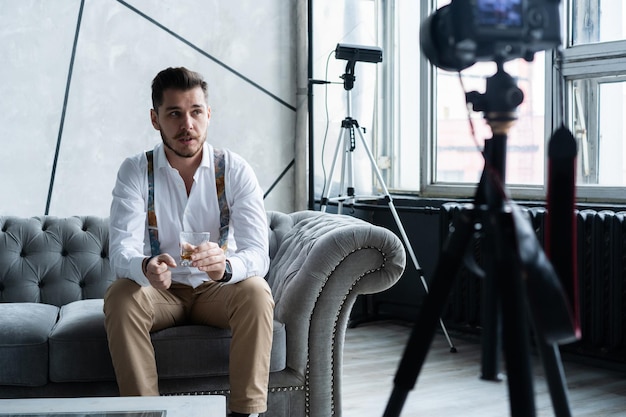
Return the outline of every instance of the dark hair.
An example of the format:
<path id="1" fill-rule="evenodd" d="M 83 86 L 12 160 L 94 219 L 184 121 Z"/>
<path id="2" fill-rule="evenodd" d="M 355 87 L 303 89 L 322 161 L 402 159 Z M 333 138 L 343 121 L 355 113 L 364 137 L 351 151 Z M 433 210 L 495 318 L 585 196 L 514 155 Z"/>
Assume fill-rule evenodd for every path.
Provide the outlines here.
<path id="1" fill-rule="evenodd" d="M 163 102 L 163 92 L 167 89 L 175 89 L 185 91 L 192 89 L 199 86 L 201 87 L 207 100 L 208 100 L 208 85 L 200 74 L 183 67 L 174 68 L 170 67 L 158 73 L 152 82 L 152 98 L 153 108 L 156 112 Z"/>

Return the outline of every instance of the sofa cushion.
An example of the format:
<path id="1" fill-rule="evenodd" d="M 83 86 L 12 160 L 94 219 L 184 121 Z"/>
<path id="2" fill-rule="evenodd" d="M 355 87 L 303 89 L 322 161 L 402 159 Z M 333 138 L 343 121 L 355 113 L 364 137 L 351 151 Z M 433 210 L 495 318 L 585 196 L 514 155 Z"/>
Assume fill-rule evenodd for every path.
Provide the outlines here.
<path id="1" fill-rule="evenodd" d="M 0 303 L 0 362 L 0 384 L 23 386 L 44 386 L 48 381 L 48 337 L 57 319 L 59 308 L 52 305 L 36 303 Z"/>
<path id="2" fill-rule="evenodd" d="M 230 330 L 200 325 L 188 325 L 164 329 L 151 335 L 157 360 L 158 373 L 161 378 L 180 378 L 212 375 L 228 375 L 229 353 L 231 334 Z M 270 372 L 282 371 L 286 366 L 286 337 L 284 324 L 274 320 L 274 328 L 273 341 L 270 365 Z"/>
<path id="3" fill-rule="evenodd" d="M 103 299 L 90 299 L 72 302 L 61 307 L 59 319 L 49 338 L 50 360 L 50 379 L 54 382 L 87 381 L 115 380 L 104 324 Z"/>
<path id="4" fill-rule="evenodd" d="M 108 380 L 115 379 L 110 357 L 104 324 L 103 299 L 75 301 L 62 307 L 59 319 L 50 336 L 50 379 L 55 382 L 66 382 Z M 227 375 L 230 339 L 230 330 L 197 325 L 186 325 L 166 329 L 153 333 L 152 337 L 159 375 L 161 379 L 219 375 Z M 283 370 L 286 365 L 286 337 L 284 324 L 274 321 L 274 334 L 270 372 Z"/>

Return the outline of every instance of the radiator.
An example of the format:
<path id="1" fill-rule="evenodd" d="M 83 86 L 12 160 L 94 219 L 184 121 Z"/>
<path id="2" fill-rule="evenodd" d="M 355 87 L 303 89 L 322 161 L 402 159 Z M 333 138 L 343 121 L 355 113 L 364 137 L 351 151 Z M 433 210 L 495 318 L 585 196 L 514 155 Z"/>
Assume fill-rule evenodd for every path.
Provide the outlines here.
<path id="1" fill-rule="evenodd" d="M 580 320 L 582 336 L 580 341 L 568 345 L 562 346 L 562 350 L 599 359 L 626 363 L 626 212 L 584 209 L 576 211 L 577 227 L 577 255 Z M 482 280 L 474 275 L 468 267 L 464 266 L 460 269 L 451 291 L 443 318 L 448 326 L 464 331 L 479 333 L 481 324 L 481 304 Z M 447 203 L 442 206 L 440 213 L 440 241 L 444 242 L 449 233 L 451 224 L 463 209 L 460 203 Z M 546 211 L 543 207 L 523 208 L 531 221 L 539 242 L 544 242 Z M 472 257 L 479 266 L 484 266 L 485 256 L 482 247 L 481 237 L 477 236 L 469 245 L 467 256 Z"/>

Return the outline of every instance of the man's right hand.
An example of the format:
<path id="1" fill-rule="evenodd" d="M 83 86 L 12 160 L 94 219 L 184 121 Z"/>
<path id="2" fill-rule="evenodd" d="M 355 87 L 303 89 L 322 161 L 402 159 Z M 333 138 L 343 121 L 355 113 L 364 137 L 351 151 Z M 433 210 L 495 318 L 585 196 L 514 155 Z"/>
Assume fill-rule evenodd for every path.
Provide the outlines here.
<path id="1" fill-rule="evenodd" d="M 173 257 L 165 253 L 152 258 L 148 262 L 145 269 L 146 273 L 145 274 L 150 283 L 155 289 L 166 290 L 171 286 L 171 272 L 169 268 L 177 266 Z"/>

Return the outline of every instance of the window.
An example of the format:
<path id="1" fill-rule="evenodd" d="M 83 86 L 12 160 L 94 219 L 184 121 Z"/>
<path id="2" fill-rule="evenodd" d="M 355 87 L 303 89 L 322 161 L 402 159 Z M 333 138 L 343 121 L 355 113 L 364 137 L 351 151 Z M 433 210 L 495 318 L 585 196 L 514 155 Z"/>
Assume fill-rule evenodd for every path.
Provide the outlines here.
<path id="1" fill-rule="evenodd" d="M 517 84 L 524 94 L 524 100 L 518 108 L 518 118 L 508 134 L 506 183 L 514 198 L 544 199 L 546 191 L 546 149 L 551 134 L 562 121 L 574 133 L 578 143 L 578 182 L 577 195 L 580 200 L 626 202 L 626 111 L 626 14 L 626 4 L 621 0 L 562 0 L 563 53 L 560 57 L 550 51 L 536 53 L 531 63 L 520 59 L 506 62 L 505 71 L 517 79 Z M 382 126 L 378 136 L 379 151 L 391 161 L 387 174 L 389 188 L 398 193 L 418 193 L 423 196 L 471 197 L 483 168 L 481 152 L 484 140 L 492 136 L 481 112 L 468 112 L 465 102 L 465 93 L 470 91 L 485 92 L 486 79 L 495 73 L 496 67 L 493 62 L 480 62 L 461 72 L 462 84 L 458 74 L 435 68 L 421 55 L 416 20 L 421 22 L 435 10 L 447 4 L 448 0 L 417 2 L 410 0 L 391 0 L 382 2 L 385 15 L 384 47 L 388 58 L 383 76 L 380 119 Z M 473 122 L 476 140 L 472 137 L 468 116 Z"/>
<path id="2" fill-rule="evenodd" d="M 579 196 L 593 200 L 626 201 L 626 147 L 624 143 L 626 131 L 624 112 L 626 105 L 626 59 L 623 52 L 626 48 L 625 24 L 626 20 L 626 7 L 622 0 L 574 0 L 568 5 L 567 14 L 571 23 L 562 65 L 562 71 L 566 81 L 568 120 L 573 129 L 579 146 L 578 171 Z"/>

